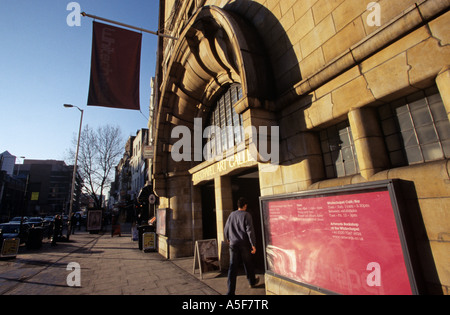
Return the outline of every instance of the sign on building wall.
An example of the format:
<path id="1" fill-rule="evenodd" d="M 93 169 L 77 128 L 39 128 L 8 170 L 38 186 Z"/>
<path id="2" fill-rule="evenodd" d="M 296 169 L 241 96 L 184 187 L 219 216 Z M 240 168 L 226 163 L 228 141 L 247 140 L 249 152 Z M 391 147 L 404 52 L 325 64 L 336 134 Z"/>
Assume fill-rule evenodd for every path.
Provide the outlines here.
<path id="1" fill-rule="evenodd" d="M 31 201 L 38 201 L 39 199 L 39 192 L 32 192 L 31 195 Z"/>
<path id="2" fill-rule="evenodd" d="M 387 295 L 392 294 L 410 295 L 418 293 L 415 282 L 394 190 L 392 182 L 384 181 L 365 185 L 346 186 L 335 189 L 318 190 L 309 193 L 265 197 L 261 198 L 261 206 L 265 248 L 266 272 L 307 286 L 320 291 L 341 294 Z"/>
<path id="3" fill-rule="evenodd" d="M 143 158 L 145 159 L 149 159 L 153 158 L 154 149 L 153 146 L 149 145 L 145 145 L 144 147 L 143 145 Z"/>
<path id="4" fill-rule="evenodd" d="M 163 208 L 161 209 L 157 209 L 157 221 L 156 219 L 157 224 L 156 229 L 156 233 L 159 235 L 167 236 L 166 224 L 167 222 L 167 209 Z"/>

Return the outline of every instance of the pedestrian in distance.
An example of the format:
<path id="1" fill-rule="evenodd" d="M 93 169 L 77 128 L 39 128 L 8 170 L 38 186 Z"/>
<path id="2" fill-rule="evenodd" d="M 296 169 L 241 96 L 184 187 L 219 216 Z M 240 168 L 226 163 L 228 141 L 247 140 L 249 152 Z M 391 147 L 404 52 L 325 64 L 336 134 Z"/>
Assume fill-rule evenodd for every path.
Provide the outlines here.
<path id="1" fill-rule="evenodd" d="M 224 231 L 224 235 L 230 247 L 230 264 L 228 272 L 228 290 L 227 295 L 235 295 L 237 277 L 238 269 L 243 262 L 249 285 L 254 288 L 259 282 L 260 278 L 255 276 L 255 271 L 252 254 L 253 256 L 256 252 L 256 239 L 251 214 L 247 212 L 248 203 L 246 199 L 241 197 L 237 202 L 238 209 L 230 214 L 225 225 Z"/>
<path id="2" fill-rule="evenodd" d="M 71 234 L 74 234 L 75 230 L 78 220 L 78 219 L 75 213 L 72 213 L 72 216 L 70 220 L 71 220 L 70 222 Z"/>
<path id="3" fill-rule="evenodd" d="M 60 215 L 56 214 L 55 217 L 53 225 L 53 234 L 51 246 L 55 246 L 57 245 L 56 242 L 57 238 L 59 238 L 62 233 L 62 229 L 63 223 Z"/>

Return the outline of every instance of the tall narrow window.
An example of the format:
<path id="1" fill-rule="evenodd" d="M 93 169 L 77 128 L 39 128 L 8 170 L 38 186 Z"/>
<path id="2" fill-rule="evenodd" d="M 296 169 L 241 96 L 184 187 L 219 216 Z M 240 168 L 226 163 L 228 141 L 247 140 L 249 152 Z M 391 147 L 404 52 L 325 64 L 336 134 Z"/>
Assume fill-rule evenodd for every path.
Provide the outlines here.
<path id="1" fill-rule="evenodd" d="M 378 111 L 387 149 L 392 166 L 395 167 L 408 165 L 442 159 L 450 157 L 450 124 L 440 95 L 436 87 L 424 90 L 391 103 L 379 107 Z"/>
<path id="2" fill-rule="evenodd" d="M 346 121 L 330 127 L 320 132 L 320 138 L 323 157 L 327 178 L 342 177 L 359 173 L 359 167 L 351 131 L 348 120 Z"/>
<path id="3" fill-rule="evenodd" d="M 235 104 L 242 98 L 242 87 L 238 84 L 234 84 L 229 87 L 229 89 L 219 97 L 211 111 L 207 125 L 208 131 L 207 137 L 208 149 L 207 159 L 214 157 L 244 141 L 243 121 L 242 116 L 237 114 L 233 106 Z"/>

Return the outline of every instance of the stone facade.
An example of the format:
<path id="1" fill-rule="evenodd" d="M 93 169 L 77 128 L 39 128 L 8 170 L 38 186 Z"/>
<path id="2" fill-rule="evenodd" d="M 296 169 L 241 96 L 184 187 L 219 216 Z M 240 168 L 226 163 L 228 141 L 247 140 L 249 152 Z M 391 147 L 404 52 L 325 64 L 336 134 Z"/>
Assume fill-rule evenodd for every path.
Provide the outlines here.
<path id="1" fill-rule="evenodd" d="M 162 1 L 161 5 L 160 29 L 179 39 L 159 39 L 160 64 L 157 80 L 159 101 L 154 119 L 154 145 L 153 180 L 155 191 L 160 198 L 160 208 L 167 208 L 167 235 L 159 235 L 160 252 L 170 258 L 192 255 L 195 241 L 204 237 L 203 185 L 213 185 L 218 244 L 223 240 L 223 227 L 227 217 L 234 208 L 234 181 L 239 174 L 256 172 L 259 183 L 259 196 L 266 196 L 389 179 L 400 179 L 414 183 L 415 194 L 405 190 L 405 200 L 420 214 L 411 218 L 412 225 L 423 225 L 425 229 L 415 235 L 423 279 L 425 292 L 449 294 L 450 281 L 450 239 L 449 130 L 448 121 L 436 122 L 440 137 L 440 153 L 423 149 L 421 162 L 407 160 L 411 157 L 406 153 L 406 163 L 397 165 L 393 160 L 396 155 L 381 119 L 381 107 L 404 99 L 407 105 L 414 100 L 426 100 L 430 105 L 441 102 L 448 119 L 450 115 L 450 17 L 448 0 L 378 0 L 374 8 L 369 6 L 370 1 L 352 0 L 265 0 L 252 1 L 210 0 Z M 183 126 L 195 134 L 194 118 L 200 118 L 205 127 L 218 96 L 231 84 L 241 84 L 243 97 L 233 104 L 234 111 L 242 117 L 243 127 L 279 126 L 279 162 L 273 170 L 267 171 L 272 165 L 257 155 L 254 159 L 243 158 L 262 134 L 246 134 L 243 146 L 228 150 L 227 155 L 236 157 L 233 163 L 206 161 L 195 155 L 196 142 L 192 140 L 192 160 L 175 162 L 171 154 L 178 138 L 172 136 L 175 126 Z M 327 130 L 344 123 L 353 142 L 351 147 L 357 164 L 355 171 L 348 171 L 344 160 L 345 174 L 341 174 L 336 163 L 328 164 L 323 137 Z M 317 294 L 314 290 L 266 274 L 266 290 L 268 294 Z M 226 254 L 219 250 L 222 265 Z"/>

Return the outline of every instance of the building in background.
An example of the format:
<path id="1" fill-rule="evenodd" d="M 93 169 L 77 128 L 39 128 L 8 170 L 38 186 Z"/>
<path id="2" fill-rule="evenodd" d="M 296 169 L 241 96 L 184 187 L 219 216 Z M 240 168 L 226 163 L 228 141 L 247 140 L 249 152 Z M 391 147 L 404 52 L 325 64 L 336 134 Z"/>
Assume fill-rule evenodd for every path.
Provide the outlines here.
<path id="1" fill-rule="evenodd" d="M 130 162 L 131 174 L 131 195 L 132 199 L 137 199 L 138 195 L 142 188 L 146 185 L 148 178 L 148 164 L 146 159 L 144 159 L 144 149 L 148 142 L 148 129 L 143 128 L 143 129 L 138 130 L 132 144 L 132 153 Z"/>
<path id="2" fill-rule="evenodd" d="M 73 166 L 66 165 L 64 161 L 50 160 L 33 160 L 25 159 L 23 165 L 15 165 L 15 170 L 21 177 L 26 178 L 27 184 L 27 188 L 25 200 L 25 210 L 24 215 L 29 216 L 35 216 L 52 215 L 58 213 L 63 213 L 68 214 L 69 208 L 73 169 Z M 73 211 L 77 211 L 81 208 L 79 206 L 82 184 L 80 176 L 76 176 L 76 181 L 75 185 Z"/>
<path id="3" fill-rule="evenodd" d="M 132 205 L 131 189 L 132 179 L 132 173 L 130 164 L 133 150 L 133 142 L 136 136 L 130 136 L 127 140 L 124 149 L 124 153 L 118 164 L 115 169 L 115 181 L 111 183 L 110 200 L 110 208 L 125 208 Z"/>
<path id="4" fill-rule="evenodd" d="M 5 171 L 7 175 L 13 176 L 14 167 L 16 160 L 16 156 L 15 156 L 11 154 L 7 151 L 6 151 L 0 154 L 0 156 L 1 166 L 0 171 Z"/>
<path id="5" fill-rule="evenodd" d="M 26 182 L 26 177 L 22 176 L 19 176 L 18 171 L 14 171 L 16 157 L 7 151 L 0 154 L 0 222 L 5 222 L 15 216 L 19 215 L 24 207 Z"/>
<path id="6" fill-rule="evenodd" d="M 248 198 L 258 236 L 258 265 L 264 267 L 263 247 L 261 226 L 267 223 L 260 215 L 259 198 L 294 193 L 306 193 L 325 188 L 335 189 L 347 185 L 368 184 L 383 180 L 401 180 L 402 195 L 408 206 L 407 230 L 412 231 L 414 243 L 410 250 L 419 254 L 413 259 L 422 283 L 422 292 L 448 294 L 450 285 L 450 267 L 448 263 L 450 222 L 448 214 L 450 209 L 449 161 L 450 151 L 450 71 L 449 2 L 429 0 L 375 1 L 346 0 L 332 1 L 284 1 L 161 0 L 159 29 L 178 40 L 159 38 L 155 113 L 149 126 L 153 127 L 153 187 L 160 200 L 158 221 L 165 218 L 158 236 L 159 252 L 169 258 L 193 255 L 195 241 L 214 237 L 218 240 L 220 264 L 226 264 L 227 250 L 222 250 L 224 225 L 228 216 L 236 207 L 236 199 L 243 194 Z M 309 294 L 319 291 L 317 287 L 303 284 L 273 272 L 265 272 L 266 292 L 274 294 Z M 193 137 L 188 151 L 180 151 L 179 140 L 172 132 L 177 128 L 201 136 L 200 147 L 206 149 L 207 154 L 198 154 L 199 143 Z M 276 156 L 254 155 L 253 148 L 261 149 L 257 140 L 265 137 L 275 149 Z M 311 253 L 320 249 L 320 234 L 315 248 L 309 248 Z M 219 131 L 211 132 L 211 125 L 220 127 Z M 252 127 L 256 127 L 256 133 L 244 132 Z M 310 265 L 310 276 L 314 275 L 315 266 Z M 287 265 L 285 272 L 296 269 Z M 234 156 L 232 161 L 220 159 Z"/>
<path id="7" fill-rule="evenodd" d="M 135 215 L 133 212 L 135 207 L 139 204 L 139 208 L 145 207 L 145 217 L 148 218 L 148 196 L 146 187 L 149 185 L 149 158 L 151 157 L 148 153 L 149 149 L 148 142 L 148 137 L 149 129 L 143 128 L 136 132 L 136 136 L 129 137 L 125 146 L 125 151 L 123 156 L 116 167 L 115 180 L 111 184 L 111 188 L 109 202 L 109 208 L 119 210 L 121 209 L 127 213 L 127 218 L 130 219 Z"/>

